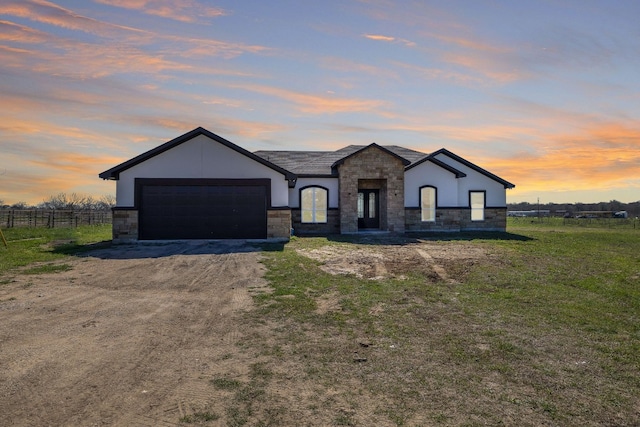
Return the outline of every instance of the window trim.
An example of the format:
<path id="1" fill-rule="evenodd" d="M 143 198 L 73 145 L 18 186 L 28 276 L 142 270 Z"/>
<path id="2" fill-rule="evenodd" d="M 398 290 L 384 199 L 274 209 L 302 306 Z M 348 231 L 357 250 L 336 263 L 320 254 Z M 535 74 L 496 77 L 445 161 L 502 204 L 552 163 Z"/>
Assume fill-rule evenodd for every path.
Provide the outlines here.
<path id="1" fill-rule="evenodd" d="M 300 220 L 301 224 L 326 224 L 328 221 L 329 199 L 329 189 L 323 186 L 311 184 L 300 188 L 299 191 Z M 324 213 L 325 221 L 317 221 L 317 210 L 315 206 L 315 190 L 314 192 L 314 196 L 312 199 L 314 205 L 311 210 L 312 217 L 312 221 L 304 221 L 304 216 L 303 212 L 306 210 L 303 207 L 303 199 L 302 195 L 304 190 L 314 189 L 317 188 L 324 190 L 326 194 L 326 201 Z"/>
<path id="2" fill-rule="evenodd" d="M 487 205 L 486 190 L 469 190 L 469 198 L 470 218 L 472 222 L 481 222 L 486 220 L 486 209 Z M 483 198 L 483 205 L 481 209 L 482 217 L 481 219 L 474 219 L 474 211 L 477 212 L 480 208 L 474 208 L 472 204 L 472 194 L 475 193 L 482 194 Z"/>
<path id="3" fill-rule="evenodd" d="M 436 214 L 438 206 L 438 194 L 437 187 L 430 185 L 424 185 L 419 188 L 419 206 L 420 210 L 421 222 L 430 222 L 428 223 L 436 222 Z M 423 220 L 423 211 L 424 213 L 422 202 L 422 190 L 425 188 L 432 188 L 434 191 L 434 202 L 433 211 L 433 219 L 429 220 Z"/>

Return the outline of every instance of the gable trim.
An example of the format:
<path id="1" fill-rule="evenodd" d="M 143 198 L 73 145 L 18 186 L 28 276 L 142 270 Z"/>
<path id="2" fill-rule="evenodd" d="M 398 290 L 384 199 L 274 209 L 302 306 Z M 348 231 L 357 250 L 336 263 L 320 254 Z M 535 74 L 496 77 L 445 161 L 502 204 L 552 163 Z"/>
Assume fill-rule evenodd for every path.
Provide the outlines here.
<path id="1" fill-rule="evenodd" d="M 468 167 L 502 184 L 505 189 L 510 189 L 515 188 L 515 185 L 480 167 L 451 152 L 445 148 L 441 148 L 441 149 L 429 155 L 429 157 L 434 157 L 439 154 L 443 154 L 458 162 L 463 164 Z"/>
<path id="2" fill-rule="evenodd" d="M 282 174 L 289 183 L 289 187 L 293 187 L 297 178 L 295 174 L 262 158 L 223 138 L 201 127 L 198 127 L 153 149 L 139 155 L 112 168 L 99 174 L 99 177 L 106 180 L 118 180 L 120 173 L 147 160 L 173 148 L 198 136 L 203 135 L 273 170 Z"/>
<path id="3" fill-rule="evenodd" d="M 334 169 L 338 166 L 342 164 L 346 160 L 360 153 L 369 148 L 376 148 L 380 150 L 389 155 L 398 159 L 402 162 L 405 167 L 411 163 L 410 161 L 375 143 L 373 143 L 360 149 L 338 160 L 332 164 L 331 168 Z"/>
<path id="4" fill-rule="evenodd" d="M 406 167 L 404 171 L 407 171 L 427 161 L 428 161 L 450 172 L 456 176 L 456 178 L 462 178 L 467 176 L 465 173 L 439 160 L 428 155 L 422 159 Z"/>

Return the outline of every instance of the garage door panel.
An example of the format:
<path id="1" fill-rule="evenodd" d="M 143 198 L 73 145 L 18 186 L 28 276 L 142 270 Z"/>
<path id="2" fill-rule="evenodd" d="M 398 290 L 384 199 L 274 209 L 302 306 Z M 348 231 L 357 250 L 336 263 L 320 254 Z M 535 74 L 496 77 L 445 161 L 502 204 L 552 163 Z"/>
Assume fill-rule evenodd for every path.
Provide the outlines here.
<path id="1" fill-rule="evenodd" d="M 140 239 L 195 239 L 266 238 L 267 187 L 263 185 L 143 185 L 140 189 Z"/>

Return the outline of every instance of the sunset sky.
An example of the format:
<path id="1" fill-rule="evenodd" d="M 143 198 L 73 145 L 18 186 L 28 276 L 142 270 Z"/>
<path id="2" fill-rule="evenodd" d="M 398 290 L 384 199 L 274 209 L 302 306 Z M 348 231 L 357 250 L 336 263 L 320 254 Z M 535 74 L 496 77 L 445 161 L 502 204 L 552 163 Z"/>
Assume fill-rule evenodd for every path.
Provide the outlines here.
<path id="1" fill-rule="evenodd" d="M 34 205 L 59 192 L 94 195 L 115 194 L 115 182 L 98 179 L 98 173 L 184 133 L 201 126 L 249 150 L 333 150 L 352 144 L 399 145 L 428 153 L 444 147 L 517 185 L 507 192 L 508 202 L 593 202 L 615 200 L 626 202 L 640 201 L 640 0 L 469 0 L 465 1 L 335 0 L 312 1 L 300 0 L 0 0 L 0 199 L 9 204 L 23 201 Z"/>

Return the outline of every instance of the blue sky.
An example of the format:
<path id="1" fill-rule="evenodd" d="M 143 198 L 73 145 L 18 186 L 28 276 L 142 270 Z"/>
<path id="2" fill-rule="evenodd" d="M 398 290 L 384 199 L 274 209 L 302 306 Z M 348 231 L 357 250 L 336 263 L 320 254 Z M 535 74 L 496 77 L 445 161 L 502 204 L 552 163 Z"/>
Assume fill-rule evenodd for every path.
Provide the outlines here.
<path id="1" fill-rule="evenodd" d="M 9 204 L 21 201 L 35 204 L 59 192 L 99 195 L 115 193 L 115 183 L 100 180 L 96 174 L 201 125 L 249 150 L 305 149 L 330 150 L 353 144 L 400 145 L 428 153 L 444 147 L 517 185 L 507 193 L 508 202 L 595 202 L 615 199 L 629 203 L 640 199 L 640 1 L 414 1 L 373 0 L 327 1 L 83 0 L 2 0 L 0 10 L 0 199 Z"/>

